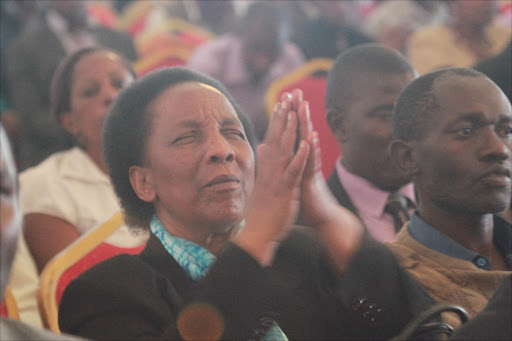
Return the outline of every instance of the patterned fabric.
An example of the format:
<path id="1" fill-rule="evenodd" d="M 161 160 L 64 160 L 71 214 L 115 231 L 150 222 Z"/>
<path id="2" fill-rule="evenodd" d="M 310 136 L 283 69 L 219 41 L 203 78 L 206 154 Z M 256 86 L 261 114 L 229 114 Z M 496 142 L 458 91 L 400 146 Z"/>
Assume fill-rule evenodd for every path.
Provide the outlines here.
<path id="1" fill-rule="evenodd" d="M 198 280 L 204 277 L 217 258 L 203 247 L 188 240 L 171 235 L 165 228 L 155 213 L 150 223 L 150 228 L 153 234 L 160 240 L 162 244 L 172 257 L 177 261 L 180 266 L 188 275 L 193 280 Z M 273 340 L 279 341 L 284 340 L 288 340 L 286 336 L 275 322 L 274 322 L 270 328 L 262 339 L 266 341 Z"/>

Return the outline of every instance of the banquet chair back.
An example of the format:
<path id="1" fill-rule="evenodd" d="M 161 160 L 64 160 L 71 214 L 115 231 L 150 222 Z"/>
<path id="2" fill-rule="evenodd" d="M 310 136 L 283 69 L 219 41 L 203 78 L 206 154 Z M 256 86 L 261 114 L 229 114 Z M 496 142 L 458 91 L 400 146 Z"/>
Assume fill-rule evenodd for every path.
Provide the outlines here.
<path id="1" fill-rule="evenodd" d="M 42 272 L 40 278 L 40 286 L 38 296 L 39 307 L 44 326 L 56 333 L 60 333 L 58 322 L 58 309 L 61 297 L 69 283 L 80 274 L 95 265 L 107 259 L 120 254 L 136 254 L 142 251 L 145 246 L 146 237 L 142 235 L 140 245 L 127 247 L 122 247 L 113 245 L 105 241 L 110 236 L 124 225 L 124 219 L 122 213 L 118 212 L 104 223 L 98 226 L 82 236 L 55 256 L 45 267 Z"/>

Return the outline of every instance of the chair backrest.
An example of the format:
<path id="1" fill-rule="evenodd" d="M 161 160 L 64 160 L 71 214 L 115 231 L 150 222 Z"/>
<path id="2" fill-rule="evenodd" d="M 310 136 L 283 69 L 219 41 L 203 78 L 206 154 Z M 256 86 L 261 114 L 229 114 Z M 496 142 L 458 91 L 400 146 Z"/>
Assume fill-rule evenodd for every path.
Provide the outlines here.
<path id="1" fill-rule="evenodd" d="M 116 23 L 116 28 L 122 31 L 128 32 L 131 36 L 135 37 L 145 30 L 146 26 L 148 17 L 150 13 L 154 8 L 154 4 L 150 1 L 133 1 L 126 7 L 121 15 L 120 14 Z"/>
<path id="2" fill-rule="evenodd" d="M 323 175 L 327 178 L 334 168 L 335 162 L 340 155 L 340 151 L 338 143 L 332 134 L 326 120 L 325 97 L 327 78 L 327 74 L 334 62 L 330 59 L 319 58 L 310 60 L 304 65 L 273 82 L 267 91 L 265 101 L 267 113 L 270 117 L 272 114 L 272 109 L 274 105 L 280 98 L 282 93 L 291 91 L 296 88 L 302 89 L 305 100 L 309 101 L 311 117 L 313 127 L 318 133 L 321 151 L 322 169 Z"/>
<path id="3" fill-rule="evenodd" d="M 6 317 L 11 319 L 18 320 L 20 319 L 18 308 L 15 298 L 9 286 L 7 286 L 5 290 L 3 298 L 1 302 L 0 303 L 0 316 L 2 317 Z"/>
<path id="4" fill-rule="evenodd" d="M 57 333 L 60 333 L 58 322 L 58 307 L 63 293 L 68 284 L 75 278 L 83 272 L 102 261 L 119 254 L 135 254 L 140 252 L 144 248 L 145 243 L 135 247 L 119 247 L 105 242 L 105 239 L 111 235 L 119 228 L 124 225 L 124 219 L 122 213 L 118 212 L 107 221 L 82 236 L 58 254 L 46 265 L 41 274 L 40 279 L 40 286 L 38 296 L 39 307 L 44 326 Z"/>
<path id="5" fill-rule="evenodd" d="M 191 50 L 185 49 L 169 48 L 165 48 L 158 51 L 140 59 L 134 64 L 134 68 L 138 76 L 140 77 L 147 73 L 162 67 L 175 66 L 182 66 L 186 65 L 188 59 L 191 54 Z"/>
<path id="6" fill-rule="evenodd" d="M 196 47 L 213 37 L 209 32 L 203 29 L 179 19 L 168 19 L 165 23 L 139 36 L 136 40 L 136 44 L 139 55 L 139 59 L 134 66 L 139 76 L 161 67 L 182 65 L 186 65 L 187 61 L 192 54 Z"/>

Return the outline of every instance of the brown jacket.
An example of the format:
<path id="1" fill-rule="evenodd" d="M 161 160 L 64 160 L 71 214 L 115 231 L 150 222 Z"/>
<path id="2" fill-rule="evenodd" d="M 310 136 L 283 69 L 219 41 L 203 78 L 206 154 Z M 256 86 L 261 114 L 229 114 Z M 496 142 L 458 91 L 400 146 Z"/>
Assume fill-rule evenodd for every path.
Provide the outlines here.
<path id="1" fill-rule="evenodd" d="M 396 240 L 388 245 L 397 257 L 402 266 L 420 282 L 428 294 L 438 303 L 445 302 L 459 305 L 466 309 L 471 318 L 482 311 L 496 291 L 499 285 L 507 275 L 511 275 L 511 271 L 488 271 L 477 267 L 471 262 L 451 257 L 429 249 L 417 241 L 410 235 L 407 224 L 398 235 Z M 454 327 L 460 324 L 459 319 L 453 315 L 445 314 L 444 320 Z"/>

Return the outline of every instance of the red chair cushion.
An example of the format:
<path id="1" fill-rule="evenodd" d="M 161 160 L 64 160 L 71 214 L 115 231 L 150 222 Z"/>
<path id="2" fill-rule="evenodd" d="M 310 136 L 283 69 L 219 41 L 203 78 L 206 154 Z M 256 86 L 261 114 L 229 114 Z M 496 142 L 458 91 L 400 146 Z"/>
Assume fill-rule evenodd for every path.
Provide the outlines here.
<path id="1" fill-rule="evenodd" d="M 0 303 L 0 316 L 3 317 L 7 317 L 8 315 L 7 308 L 5 302 L 6 301 L 2 299 L 2 301 Z"/>
<path id="2" fill-rule="evenodd" d="M 145 244 L 137 247 L 127 248 L 118 247 L 107 243 L 101 243 L 82 258 L 70 267 L 60 276 L 56 291 L 57 305 L 59 305 L 63 292 L 70 282 L 83 272 L 95 265 L 107 259 L 120 254 L 138 254 L 145 248 Z"/>
<path id="3" fill-rule="evenodd" d="M 289 92 L 296 88 L 302 89 L 304 95 L 304 99 L 309 102 L 311 117 L 314 130 L 318 131 L 319 143 L 321 149 L 322 171 L 326 179 L 333 170 L 337 159 L 341 154 L 338 143 L 330 130 L 326 120 L 325 99 L 325 95 L 327 82 L 325 76 L 316 77 L 311 76 L 300 80 L 285 88 L 281 92 Z"/>

